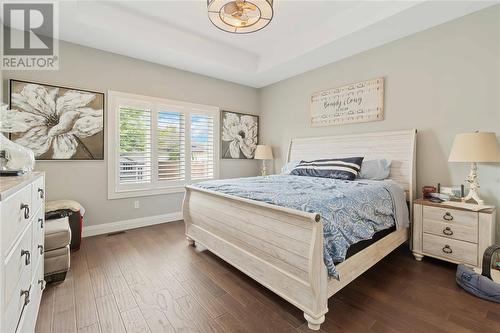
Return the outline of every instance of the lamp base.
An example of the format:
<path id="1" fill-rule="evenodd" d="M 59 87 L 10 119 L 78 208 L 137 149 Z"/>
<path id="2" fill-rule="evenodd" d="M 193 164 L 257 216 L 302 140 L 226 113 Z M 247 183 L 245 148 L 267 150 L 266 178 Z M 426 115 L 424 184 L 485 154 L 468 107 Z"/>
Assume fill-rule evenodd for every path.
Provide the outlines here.
<path id="1" fill-rule="evenodd" d="M 467 202 L 468 200 L 473 199 L 477 204 L 482 205 L 484 204 L 484 200 L 480 199 L 477 191 L 472 189 L 470 189 L 468 194 L 467 195 L 467 196 L 462 199 L 463 202 Z"/>
<path id="2" fill-rule="evenodd" d="M 471 199 L 473 199 L 478 204 L 483 206 L 484 202 L 479 196 L 479 191 L 478 191 L 480 187 L 478 180 L 477 169 L 477 165 L 474 161 L 472 164 L 471 162 L 471 167 L 469 175 L 466 179 L 466 183 L 467 181 L 470 185 L 470 189 L 469 192 L 466 197 L 463 198 L 462 201 L 465 202 Z"/>
<path id="3" fill-rule="evenodd" d="M 265 160 L 262 160 L 262 163 L 261 176 L 266 176 L 266 165 Z"/>

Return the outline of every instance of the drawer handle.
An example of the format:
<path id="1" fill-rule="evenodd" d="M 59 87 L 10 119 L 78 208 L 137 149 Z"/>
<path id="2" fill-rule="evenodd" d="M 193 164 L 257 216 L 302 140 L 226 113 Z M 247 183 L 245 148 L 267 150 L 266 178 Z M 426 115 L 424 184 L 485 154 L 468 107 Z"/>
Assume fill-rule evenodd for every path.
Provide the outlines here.
<path id="1" fill-rule="evenodd" d="M 44 198 L 44 190 L 42 188 L 38 188 L 39 197 L 42 199 Z"/>
<path id="2" fill-rule="evenodd" d="M 25 306 L 29 304 L 30 302 L 30 290 L 21 290 L 20 297 L 24 296 L 24 304 Z"/>
<path id="3" fill-rule="evenodd" d="M 454 234 L 450 227 L 445 227 L 447 228 L 443 229 L 442 233 L 443 231 L 443 235 L 444 234 L 448 236 L 450 236 Z"/>
<path id="4" fill-rule="evenodd" d="M 27 204 L 21 204 L 20 209 L 23 210 L 24 210 L 24 218 L 27 219 L 29 218 L 30 208 L 29 210 L 29 205 Z"/>
<path id="5" fill-rule="evenodd" d="M 40 228 L 43 229 L 44 227 L 44 219 L 43 218 L 39 218 L 38 221 L 40 224 Z"/>
<path id="6" fill-rule="evenodd" d="M 451 221 L 453 220 L 453 216 L 450 214 L 452 213 L 446 212 L 444 216 L 443 214 L 443 219 L 447 221 Z"/>
<path id="7" fill-rule="evenodd" d="M 453 251 L 449 245 L 445 245 L 442 249 L 443 252 L 447 254 L 449 254 L 453 253 Z"/>
<path id="8" fill-rule="evenodd" d="M 21 257 L 26 256 L 25 259 L 25 264 L 26 266 L 30 264 L 31 260 L 31 256 L 30 251 L 26 250 L 22 250 L 21 253 Z"/>
<path id="9" fill-rule="evenodd" d="M 44 249 L 43 245 L 38 245 L 38 247 L 40 255 L 43 255 L 44 251 Z"/>
<path id="10" fill-rule="evenodd" d="M 38 280 L 38 284 L 40 285 L 40 288 L 43 292 L 44 288 L 45 290 L 46 284 L 45 280 L 41 279 L 42 280 Z"/>

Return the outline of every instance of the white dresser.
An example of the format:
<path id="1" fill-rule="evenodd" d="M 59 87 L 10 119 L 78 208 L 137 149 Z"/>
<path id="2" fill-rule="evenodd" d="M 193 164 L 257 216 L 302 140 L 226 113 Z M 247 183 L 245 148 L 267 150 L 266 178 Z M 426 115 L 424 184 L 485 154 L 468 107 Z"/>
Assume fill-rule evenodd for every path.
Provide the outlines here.
<path id="1" fill-rule="evenodd" d="M 33 173 L 29 175 L 17 177 L 0 177 L 0 248 L 1 252 L 0 279 L 0 332 L 4 333 L 17 332 L 34 332 L 40 301 L 45 284 L 44 277 L 44 206 L 45 186 L 43 173 Z"/>

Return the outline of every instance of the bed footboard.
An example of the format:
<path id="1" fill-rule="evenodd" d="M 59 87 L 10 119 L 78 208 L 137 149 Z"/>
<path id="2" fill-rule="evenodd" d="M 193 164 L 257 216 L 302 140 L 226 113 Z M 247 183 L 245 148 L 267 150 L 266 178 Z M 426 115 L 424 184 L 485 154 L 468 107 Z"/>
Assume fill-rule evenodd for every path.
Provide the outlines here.
<path id="1" fill-rule="evenodd" d="M 183 212 L 186 229 L 186 238 L 202 245 L 218 256 L 294 305 L 302 310 L 310 328 L 318 330 L 324 319 L 324 315 L 328 310 L 327 305 L 328 293 L 326 268 L 323 262 L 323 231 L 322 222 L 318 214 L 308 213 L 188 186 L 186 190 L 183 206 Z"/>

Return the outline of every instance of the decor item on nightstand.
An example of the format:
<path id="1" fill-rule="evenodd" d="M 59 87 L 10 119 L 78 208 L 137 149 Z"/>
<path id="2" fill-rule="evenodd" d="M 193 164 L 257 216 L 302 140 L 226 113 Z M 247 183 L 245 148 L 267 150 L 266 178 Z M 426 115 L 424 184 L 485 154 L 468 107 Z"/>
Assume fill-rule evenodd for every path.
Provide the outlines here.
<path id="1" fill-rule="evenodd" d="M 416 260 L 420 261 L 425 256 L 429 256 L 459 264 L 463 263 L 477 267 L 481 265 L 484 251 L 494 243 L 496 221 L 495 217 L 496 211 L 495 207 L 490 206 L 479 211 L 471 210 L 445 202 L 441 203 L 436 203 L 423 199 L 418 199 L 413 204 L 413 230 L 412 234 L 413 242 L 413 254 Z M 477 205 L 470 205 L 476 208 Z"/>
<path id="2" fill-rule="evenodd" d="M 462 199 L 465 202 L 470 199 L 475 200 L 479 205 L 484 204 L 484 202 L 479 196 L 478 190 L 480 186 L 479 185 L 477 170 L 477 163 L 494 162 L 500 162 L 500 152 L 497 146 L 496 134 L 491 132 L 477 132 L 473 133 L 467 133 L 459 134 L 455 137 L 449 158 L 449 162 L 471 162 L 471 167 L 469 175 L 466 180 L 470 185 L 470 189 L 468 195 Z"/>
<path id="3" fill-rule="evenodd" d="M 262 176 L 266 176 L 266 160 L 272 160 L 273 156 L 272 149 L 270 145 L 258 145 L 255 152 L 255 159 L 262 160 L 262 167 L 261 174 Z"/>
<path id="4" fill-rule="evenodd" d="M 221 111 L 221 143 L 222 159 L 253 159 L 258 142 L 259 117 L 254 115 L 244 114 L 227 111 Z"/>
<path id="5" fill-rule="evenodd" d="M 10 108 L 16 108 L 2 113 L 2 119 L 0 131 L 9 133 L 12 141 L 32 150 L 37 160 L 102 160 L 104 156 L 104 112 L 104 94 L 102 93 L 15 80 L 10 80 Z"/>

